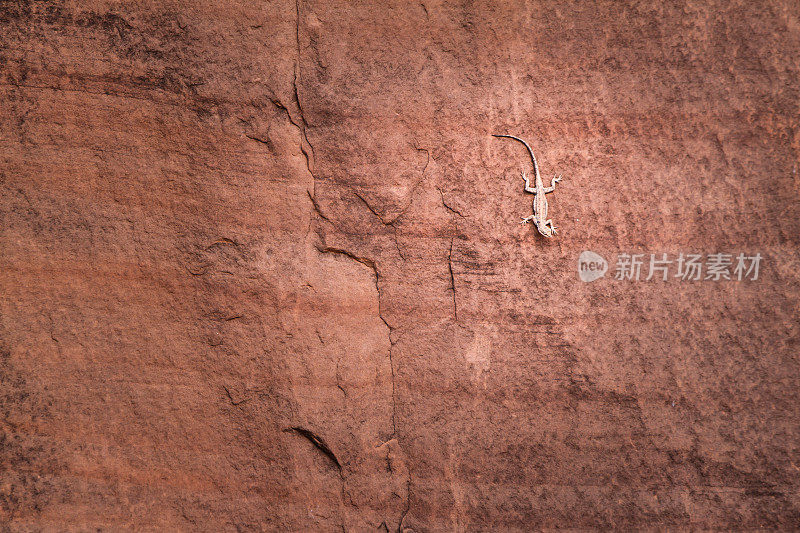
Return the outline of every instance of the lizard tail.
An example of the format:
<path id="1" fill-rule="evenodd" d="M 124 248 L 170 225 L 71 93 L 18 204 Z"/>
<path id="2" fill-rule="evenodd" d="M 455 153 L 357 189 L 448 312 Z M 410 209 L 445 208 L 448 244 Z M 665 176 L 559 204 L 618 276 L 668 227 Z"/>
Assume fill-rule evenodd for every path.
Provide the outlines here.
<path id="1" fill-rule="evenodd" d="M 501 135 L 493 134 L 494 137 L 501 138 L 508 138 L 516 140 L 522 143 L 527 149 L 531 157 L 533 165 L 535 176 L 539 176 L 539 171 L 537 162 L 532 150 L 528 144 L 523 140 L 517 137 L 509 135 Z"/>

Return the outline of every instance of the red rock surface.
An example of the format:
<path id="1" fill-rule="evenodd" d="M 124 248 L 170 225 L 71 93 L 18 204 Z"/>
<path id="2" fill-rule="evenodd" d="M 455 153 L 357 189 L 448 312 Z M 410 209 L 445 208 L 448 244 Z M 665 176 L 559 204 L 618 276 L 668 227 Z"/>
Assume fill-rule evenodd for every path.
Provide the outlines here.
<path id="1" fill-rule="evenodd" d="M 800 523 L 798 435 L 799 155 L 800 6 L 794 1 L 748 2 L 348 2 L 34 1 L 0 1 L 0 521 L 10 530 L 169 530 L 462 531 L 548 528 L 794 528 Z M 623 253 L 762 253 L 765 262 L 756 281 L 617 281 L 612 278 L 615 255 Z M 530 213 L 532 196 L 523 194 L 519 172 L 531 170 L 522 145 L 490 137 L 494 132 L 520 135 L 532 144 L 545 175 L 565 176 L 548 201 L 559 235 L 549 242 L 517 221 Z M 586 285 L 577 278 L 577 257 L 590 248 L 613 263 L 605 278 Z"/>

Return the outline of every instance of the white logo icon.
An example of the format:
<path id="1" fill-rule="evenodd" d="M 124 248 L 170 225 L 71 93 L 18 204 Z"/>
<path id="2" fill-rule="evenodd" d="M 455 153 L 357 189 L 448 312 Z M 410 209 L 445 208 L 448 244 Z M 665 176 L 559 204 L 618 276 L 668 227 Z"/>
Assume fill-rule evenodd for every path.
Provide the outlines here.
<path id="1" fill-rule="evenodd" d="M 578 260 L 578 271 L 580 279 L 585 282 L 591 282 L 603 277 L 608 269 L 608 263 L 603 257 L 596 253 L 587 250 L 581 253 Z"/>

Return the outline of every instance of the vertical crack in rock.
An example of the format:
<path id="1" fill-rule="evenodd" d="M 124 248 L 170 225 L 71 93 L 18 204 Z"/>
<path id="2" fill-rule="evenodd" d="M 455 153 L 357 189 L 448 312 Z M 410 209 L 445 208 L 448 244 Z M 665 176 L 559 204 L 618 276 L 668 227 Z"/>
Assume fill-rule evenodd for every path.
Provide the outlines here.
<path id="1" fill-rule="evenodd" d="M 392 412 L 391 416 L 392 422 L 392 432 L 388 439 L 382 445 L 396 438 L 397 433 L 396 420 L 397 403 L 396 402 L 396 381 L 394 364 L 393 359 L 393 347 L 396 341 L 392 339 L 392 334 L 394 329 L 388 322 L 383 315 L 381 300 L 380 277 L 377 265 L 374 260 L 357 255 L 344 249 L 326 246 L 317 246 L 317 250 L 321 253 L 329 253 L 342 255 L 360 263 L 372 269 L 375 276 L 375 284 L 378 307 L 378 316 L 387 328 L 389 344 L 388 351 L 389 365 L 390 363 Z M 398 531 L 402 531 L 402 522 L 410 507 L 410 486 L 411 480 L 409 472 L 407 483 L 407 500 L 406 507 L 400 520 L 398 526 Z M 338 382 L 338 364 L 337 367 L 337 385 L 346 397 L 346 391 L 342 388 Z M 344 479 L 342 476 L 342 488 L 343 498 L 345 493 L 344 484 Z"/>
<path id="2" fill-rule="evenodd" d="M 452 260 L 452 253 L 454 240 L 454 236 L 451 236 L 450 244 L 448 254 L 448 266 L 452 293 L 453 305 L 454 318 L 457 323 L 458 321 L 457 303 L 456 292 L 455 278 L 454 274 Z"/>
<path id="3" fill-rule="evenodd" d="M 298 89 L 298 78 L 299 62 L 295 68 L 295 70 L 293 81 L 293 94 L 296 106 L 298 110 L 300 118 L 300 123 L 299 128 L 302 136 L 301 145 L 301 150 L 305 157 L 309 172 L 314 178 L 313 167 L 315 167 L 315 154 L 313 146 L 308 139 L 307 132 L 308 124 L 300 101 Z M 309 148 L 307 150 L 305 145 Z"/>
<path id="4" fill-rule="evenodd" d="M 308 123 L 299 96 L 298 82 L 301 59 L 300 32 L 300 0 L 296 0 L 295 4 L 296 12 L 296 39 L 297 55 L 294 67 L 292 83 L 292 95 L 299 119 L 295 118 L 287 106 L 274 94 L 270 96 L 270 101 L 276 108 L 285 113 L 290 123 L 297 128 L 300 134 L 300 149 L 305 159 L 308 172 L 312 179 L 312 189 L 311 196 L 316 208 L 316 177 L 314 173 L 315 169 L 315 153 L 314 148 L 309 139 L 307 133 Z M 271 143 L 267 140 L 248 135 L 248 138 L 269 146 Z M 320 213 L 319 209 L 315 210 Z"/>
<path id="5" fill-rule="evenodd" d="M 299 122 L 294 120 L 288 109 L 275 99 L 273 103 L 281 107 L 286 113 L 291 123 L 297 127 L 301 135 L 300 144 L 300 148 L 306 160 L 306 166 L 312 181 L 312 189 L 309 194 L 315 212 L 325 220 L 329 222 L 331 221 L 323 215 L 317 202 L 316 185 L 317 179 L 314 173 L 316 166 L 316 160 L 314 148 L 309 139 L 307 133 L 308 124 L 300 99 L 298 85 L 298 81 L 301 65 L 301 37 L 300 33 L 301 19 L 300 0 L 295 0 L 296 21 L 295 34 L 297 54 L 294 70 L 292 85 L 293 91 L 292 93 L 299 117 Z M 311 228 L 311 222 L 309 219 L 309 232 Z"/>
<path id="6" fill-rule="evenodd" d="M 298 64 L 301 56 L 300 31 L 300 0 L 295 0 L 296 16 L 296 38 L 297 58 Z"/>
<path id="7" fill-rule="evenodd" d="M 448 268 L 450 279 L 450 288 L 452 292 L 454 318 L 457 323 L 458 322 L 457 301 L 455 277 L 453 267 L 452 256 L 455 234 L 451 235 L 451 236 L 447 259 L 448 263 Z M 454 217 L 457 216 L 463 218 L 467 218 L 460 211 L 448 205 L 445 200 L 443 192 L 440 187 L 436 187 L 440 194 L 442 206 L 452 214 L 451 218 L 456 231 L 458 231 L 458 224 Z"/>
<path id="8" fill-rule="evenodd" d="M 295 64 L 293 83 L 293 94 L 295 102 L 300 118 L 300 122 L 301 126 L 298 126 L 302 135 L 302 139 L 308 146 L 310 150 L 310 155 L 301 142 L 301 150 L 305 156 L 309 170 L 313 178 L 313 172 L 311 168 L 315 162 L 313 145 L 309 142 L 306 131 L 308 124 L 300 101 L 298 87 L 298 80 L 301 61 L 300 24 L 301 24 L 300 5 L 300 0 L 295 0 L 296 16 L 296 38 L 297 56 Z"/>
<path id="9" fill-rule="evenodd" d="M 412 482 L 410 469 L 408 475 L 406 493 L 406 505 L 398 523 L 398 527 L 397 532 L 402 533 L 403 529 L 403 523 L 406 517 L 410 510 L 411 502 L 411 486 Z"/>
<path id="10" fill-rule="evenodd" d="M 372 259 L 361 257 L 346 250 L 341 248 L 331 247 L 326 245 L 315 247 L 321 253 L 329 253 L 342 255 L 360 263 L 372 269 L 375 276 L 375 286 L 377 295 L 378 309 L 378 316 L 387 328 L 389 344 L 388 355 L 390 366 L 392 385 L 392 433 L 388 440 L 394 438 L 396 434 L 396 391 L 395 374 L 392 349 L 394 344 L 392 340 L 392 333 L 394 329 L 383 316 L 381 301 L 380 278 L 376 263 Z"/>
<path id="11" fill-rule="evenodd" d="M 392 340 L 392 335 L 393 329 L 382 315 L 380 302 L 381 300 L 380 295 L 380 291 L 378 288 L 378 296 L 379 316 L 386 326 L 388 330 L 389 345 L 388 352 L 392 383 L 392 433 L 389 440 L 396 437 L 396 397 L 395 374 L 393 360 L 393 350 L 394 342 Z M 378 285 L 377 272 L 376 272 L 376 289 Z"/>
<path id="12" fill-rule="evenodd" d="M 384 323 L 388 329 L 389 345 L 388 355 L 389 359 L 392 381 L 392 424 L 393 430 L 389 440 L 395 437 L 396 433 L 396 397 L 395 376 L 392 351 L 394 344 L 392 340 L 392 333 L 394 329 L 386 320 L 383 315 L 381 308 L 381 296 L 379 275 L 377 267 L 374 261 L 368 260 L 375 274 L 376 285 L 376 289 L 378 297 L 378 313 L 379 317 Z M 395 224 L 404 212 L 402 212 L 391 221 L 385 221 L 380 213 L 357 191 L 353 190 L 353 193 L 380 222 L 382 225 L 392 227 L 394 231 L 394 242 L 401 259 L 405 261 L 405 258 L 400 248 L 397 238 L 397 228 Z M 351 257 L 365 264 L 363 260 L 361 260 L 350 254 Z"/>

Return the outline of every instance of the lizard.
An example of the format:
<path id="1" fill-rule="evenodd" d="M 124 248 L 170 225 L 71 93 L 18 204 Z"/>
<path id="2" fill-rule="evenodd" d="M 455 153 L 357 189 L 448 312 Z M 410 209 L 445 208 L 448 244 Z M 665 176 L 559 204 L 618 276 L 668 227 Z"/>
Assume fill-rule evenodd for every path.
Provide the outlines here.
<path id="1" fill-rule="evenodd" d="M 520 142 L 527 148 L 532 160 L 535 177 L 534 186 L 531 186 L 529 178 L 523 170 L 522 177 L 525 183 L 524 191 L 535 195 L 533 202 L 533 215 L 523 218 L 521 224 L 526 224 L 532 220 L 541 234 L 547 238 L 551 237 L 557 233 L 551 219 L 547 219 L 548 203 L 545 194 L 554 191 L 556 183 L 562 180 L 561 176 L 554 176 L 549 187 L 544 187 L 540 174 L 536 159 L 529 145 L 523 140 L 517 137 L 509 135 L 493 135 L 494 137 L 515 139 Z"/>

